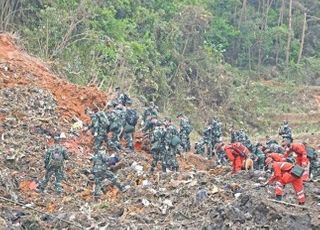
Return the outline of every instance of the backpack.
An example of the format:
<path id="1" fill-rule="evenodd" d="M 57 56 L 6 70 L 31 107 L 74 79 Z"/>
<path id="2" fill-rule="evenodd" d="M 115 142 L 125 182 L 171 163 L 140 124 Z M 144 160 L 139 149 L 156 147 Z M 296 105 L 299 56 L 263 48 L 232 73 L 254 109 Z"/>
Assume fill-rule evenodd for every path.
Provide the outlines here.
<path id="1" fill-rule="evenodd" d="M 131 109 L 128 109 L 126 115 L 125 119 L 128 124 L 132 126 L 135 126 L 137 123 L 139 117 L 138 116 L 136 111 Z"/>
<path id="2" fill-rule="evenodd" d="M 303 173 L 304 173 L 304 169 L 300 166 L 298 165 L 296 165 L 292 168 L 291 173 L 292 175 L 299 178 L 302 177 Z"/>
<path id="3" fill-rule="evenodd" d="M 312 147 L 307 147 L 306 151 L 307 149 L 307 157 L 312 160 L 317 158 L 316 157 L 316 155 L 317 157 L 315 149 L 311 148 Z"/>
<path id="4" fill-rule="evenodd" d="M 51 151 L 50 161 L 49 163 L 50 167 L 61 167 L 63 163 L 63 161 L 64 159 L 62 150 L 58 148 L 56 148 Z"/>
<path id="5" fill-rule="evenodd" d="M 173 135 L 172 139 L 171 140 L 171 144 L 172 146 L 176 146 L 180 144 L 181 142 L 181 140 L 177 135 Z"/>

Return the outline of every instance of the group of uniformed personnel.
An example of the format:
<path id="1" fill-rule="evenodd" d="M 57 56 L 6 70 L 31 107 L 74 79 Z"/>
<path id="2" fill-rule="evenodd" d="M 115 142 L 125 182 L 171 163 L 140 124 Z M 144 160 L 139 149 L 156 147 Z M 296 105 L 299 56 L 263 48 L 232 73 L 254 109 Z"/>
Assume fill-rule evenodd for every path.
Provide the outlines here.
<path id="1" fill-rule="evenodd" d="M 95 112 L 88 110 L 86 111 L 91 119 L 91 123 L 85 130 L 90 130 L 94 138 L 93 145 L 94 156 L 92 158 L 93 166 L 92 171 L 95 183 L 94 195 L 98 197 L 101 193 L 101 184 L 103 180 L 107 178 L 117 187 L 122 191 L 126 191 L 126 186 L 122 185 L 110 169 L 111 167 L 119 162 L 119 157 L 114 155 L 107 154 L 106 149 L 110 150 L 117 154 L 121 150 L 127 153 L 134 153 L 134 137 L 133 137 L 139 116 L 135 110 L 131 108 L 132 100 L 117 87 L 115 98 L 108 103 L 105 110 Z M 190 135 L 193 129 L 190 121 L 184 114 L 180 113 L 177 116 L 180 122 L 180 126 L 179 130 L 172 122 L 170 118 L 165 118 L 162 122 L 158 115 L 159 111 L 157 106 L 152 101 L 145 109 L 142 115 L 141 130 L 150 141 L 150 151 L 153 157 L 150 172 L 154 172 L 159 162 L 163 172 L 179 170 L 179 166 L 176 156 L 183 152 L 187 152 L 191 150 Z M 65 133 L 54 136 L 55 144 L 48 149 L 45 156 L 45 166 L 46 172 L 44 178 L 39 184 L 38 191 L 44 191 L 51 176 L 55 173 L 55 188 L 57 193 L 61 194 L 63 190 L 60 183 L 63 179 L 63 161 L 69 159 L 66 149 L 62 145 L 61 141 L 65 138 Z M 212 121 L 207 124 L 203 131 L 203 135 L 199 142 L 195 142 L 195 154 L 207 155 L 209 160 L 215 155 L 218 164 L 227 164 L 227 156 L 223 148 L 218 148 L 222 143 L 222 124 L 216 116 Z M 240 143 L 244 146 L 252 153 L 250 157 L 254 160 L 254 169 L 261 170 L 265 168 L 265 159 L 267 154 L 275 153 L 284 154 L 284 148 L 276 141 L 267 136 L 265 145 L 258 143 L 254 145 L 250 140 L 244 129 L 237 130 L 232 126 L 230 130 L 231 139 L 230 143 Z M 320 169 L 318 160 L 315 149 L 305 143 L 310 161 L 310 174 L 316 177 L 319 173 Z M 279 133 L 288 144 L 293 141 L 291 129 L 286 120 L 279 129 Z M 125 149 L 119 142 L 123 137 L 127 144 Z"/>

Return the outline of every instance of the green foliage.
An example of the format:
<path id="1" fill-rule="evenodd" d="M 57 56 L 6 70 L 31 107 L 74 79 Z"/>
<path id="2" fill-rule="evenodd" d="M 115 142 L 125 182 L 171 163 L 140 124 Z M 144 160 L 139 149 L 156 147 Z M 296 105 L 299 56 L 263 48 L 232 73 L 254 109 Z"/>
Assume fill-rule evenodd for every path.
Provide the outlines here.
<path id="1" fill-rule="evenodd" d="M 282 20 L 280 14 L 282 1 L 247 1 L 246 6 L 240 0 L 183 0 L 179 1 L 165 0 L 138 0 L 134 1 L 124 0 L 60 0 L 54 1 L 48 0 L 38 1 L 21 1 L 19 13 L 14 14 L 15 18 L 13 28 L 19 32 L 27 50 L 32 53 L 52 62 L 55 71 L 67 76 L 72 82 L 85 85 L 91 83 L 106 88 L 116 83 L 124 87 L 144 101 L 155 100 L 168 115 L 176 110 L 186 111 L 195 120 L 200 120 L 196 125 L 200 131 L 202 120 L 210 119 L 214 114 L 219 114 L 224 120 L 240 124 L 241 120 L 252 127 L 260 126 L 267 113 L 300 112 L 287 101 L 298 96 L 292 85 L 280 88 L 255 82 L 264 78 L 295 83 L 320 84 L 319 71 L 320 28 L 311 16 L 308 21 L 308 29 L 305 37 L 303 55 L 300 64 L 296 64 L 298 59 L 303 21 L 303 7 L 294 6 L 292 40 L 289 51 L 289 67 L 285 63 L 288 34 L 288 2 L 286 1 Z M 311 11 L 307 14 L 319 17 L 320 2 L 311 1 L 298 1 Z"/>

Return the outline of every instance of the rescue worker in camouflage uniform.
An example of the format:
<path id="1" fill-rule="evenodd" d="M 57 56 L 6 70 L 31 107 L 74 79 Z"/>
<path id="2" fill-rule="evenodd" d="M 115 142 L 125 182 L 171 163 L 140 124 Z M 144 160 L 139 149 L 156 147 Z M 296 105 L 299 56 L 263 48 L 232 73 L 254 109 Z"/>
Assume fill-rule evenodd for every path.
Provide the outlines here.
<path id="1" fill-rule="evenodd" d="M 61 132 L 61 134 L 54 137 L 55 144 L 52 146 L 46 151 L 45 158 L 44 162 L 46 171 L 44 177 L 41 181 L 38 186 L 38 191 L 43 192 L 47 185 L 50 179 L 53 174 L 55 175 L 55 191 L 59 194 L 63 193 L 63 189 L 61 185 L 61 183 L 64 178 L 64 161 L 69 159 L 68 153 L 67 153 L 66 149 L 62 146 L 60 142 L 61 140 L 66 138 L 65 134 Z"/>
<path id="2" fill-rule="evenodd" d="M 164 165 L 166 168 L 174 171 L 178 171 L 179 167 L 178 162 L 176 158 L 176 154 L 178 153 L 178 147 L 181 142 L 180 137 L 179 139 L 179 134 L 176 127 L 172 124 L 170 119 L 166 119 L 165 122 L 166 132 L 165 137 L 165 141 L 166 149 L 164 157 Z"/>
<path id="3" fill-rule="evenodd" d="M 102 193 L 102 182 L 106 179 L 107 179 L 112 182 L 113 185 L 117 187 L 120 191 L 124 191 L 125 187 L 120 183 L 118 181 L 116 177 L 113 172 L 110 171 L 110 166 L 115 165 L 119 160 L 119 158 L 115 157 L 107 157 L 106 155 L 106 151 L 104 150 L 98 150 L 94 155 L 92 158 L 93 163 L 92 174 L 94 175 L 95 187 L 93 195 L 97 197 L 101 195 Z"/>
<path id="4" fill-rule="evenodd" d="M 119 151 L 122 149 L 120 143 L 120 137 L 123 131 L 124 127 L 126 120 L 125 122 L 126 113 L 126 109 L 123 105 L 119 104 L 120 105 L 117 105 L 115 109 L 111 111 L 109 118 L 110 118 L 110 127 L 109 129 L 112 134 L 112 137 L 109 143 L 109 146 L 115 151 Z"/>
<path id="5" fill-rule="evenodd" d="M 239 134 L 239 142 L 240 142 L 246 146 L 251 152 L 253 147 L 253 146 L 249 138 L 244 129 L 240 129 Z"/>
<path id="6" fill-rule="evenodd" d="M 230 129 L 231 140 L 229 141 L 232 143 L 239 142 L 239 131 L 235 130 L 234 126 L 232 125 Z"/>
<path id="7" fill-rule="evenodd" d="M 128 102 L 128 104 L 126 110 L 126 116 L 124 130 L 124 139 L 126 140 L 127 144 L 127 151 L 129 152 L 133 152 L 134 150 L 133 135 L 135 131 L 135 127 L 137 123 L 137 121 L 139 117 L 136 111 L 129 106 L 131 106 L 131 102 Z"/>
<path id="8" fill-rule="evenodd" d="M 166 172 L 166 168 L 164 160 L 164 153 L 166 145 L 165 144 L 165 140 L 166 130 L 163 124 L 159 121 L 158 121 L 153 131 L 151 142 L 152 147 L 151 148 L 151 153 L 153 157 L 153 160 L 151 164 L 151 172 L 154 172 L 155 167 L 157 167 L 157 163 L 160 162 L 161 162 L 162 170 L 164 172 Z"/>
<path id="9" fill-rule="evenodd" d="M 93 146 L 95 151 L 99 149 L 103 143 L 103 142 L 108 143 L 108 139 L 107 134 L 109 130 L 110 121 L 107 115 L 104 111 L 98 111 L 97 113 L 91 112 L 93 111 L 88 111 L 88 113 L 91 119 L 91 123 L 88 127 L 87 129 L 92 131 L 91 132 L 94 137 L 94 142 Z"/>
<path id="10" fill-rule="evenodd" d="M 116 92 L 115 90 L 116 98 L 114 103 L 116 104 L 120 104 L 124 106 L 127 106 L 128 104 L 132 104 L 132 99 L 126 94 L 122 92 L 121 91 L 120 87 L 119 86 L 115 88 Z"/>
<path id="11" fill-rule="evenodd" d="M 210 123 L 208 123 L 208 126 L 204 129 L 203 134 L 203 139 L 207 149 L 207 153 L 208 159 L 211 159 L 212 157 L 213 146 L 212 145 L 212 127 Z"/>
<path id="12" fill-rule="evenodd" d="M 263 147 L 261 143 L 257 143 L 253 148 L 252 154 L 254 163 L 254 169 L 258 170 L 262 170 L 264 168 L 265 156 L 264 152 L 262 151 L 262 147 Z"/>
<path id="13" fill-rule="evenodd" d="M 181 146 L 184 152 L 186 152 L 190 151 L 191 147 L 190 140 L 189 136 L 193 129 L 193 128 L 189 120 L 186 116 L 181 113 L 179 113 L 177 117 L 179 120 L 180 118 L 180 129 L 179 134 L 181 141 Z"/>
<path id="14" fill-rule="evenodd" d="M 156 117 L 157 119 L 159 111 L 158 105 L 157 107 L 154 103 L 155 102 L 150 102 L 150 105 L 147 107 L 145 109 L 142 116 L 142 125 L 143 127 L 145 123 L 146 124 L 147 119 L 151 116 Z"/>
<path id="15" fill-rule="evenodd" d="M 318 175 L 318 171 L 317 173 L 318 167 L 317 154 L 316 149 L 309 145 L 305 142 L 304 141 L 305 148 L 306 146 L 307 156 L 310 162 L 310 168 L 309 175 L 311 179 L 315 179 Z"/>
<path id="16" fill-rule="evenodd" d="M 195 143 L 195 154 L 197 154 L 204 155 L 205 153 L 205 143 L 202 137 L 198 142 Z"/>
<path id="17" fill-rule="evenodd" d="M 212 130 L 212 135 L 211 144 L 215 152 L 215 154 L 218 160 L 218 164 L 219 163 L 224 161 L 223 157 L 224 159 L 225 154 L 221 154 L 223 153 L 223 151 L 219 151 L 219 154 L 217 153 L 216 148 L 217 144 L 221 143 L 222 141 L 222 124 L 218 121 L 216 117 L 215 117 L 212 122 L 212 127 L 211 132 Z"/>
<path id="18" fill-rule="evenodd" d="M 292 143 L 293 140 L 292 135 L 292 130 L 290 126 L 289 128 L 288 121 L 285 120 L 282 125 L 279 129 L 279 134 L 283 139 L 284 140 L 288 142 L 288 143 Z"/>
<path id="19" fill-rule="evenodd" d="M 277 141 L 273 139 L 269 136 L 266 136 L 266 148 L 270 149 L 271 151 L 272 152 L 279 153 L 283 154 L 284 153 L 284 149 L 279 145 Z"/>
<path id="20" fill-rule="evenodd" d="M 214 147 L 217 158 L 217 161 L 218 165 L 228 165 L 228 161 L 227 156 L 225 152 L 221 147 L 222 142 L 218 142 L 220 143 L 217 143 Z"/>

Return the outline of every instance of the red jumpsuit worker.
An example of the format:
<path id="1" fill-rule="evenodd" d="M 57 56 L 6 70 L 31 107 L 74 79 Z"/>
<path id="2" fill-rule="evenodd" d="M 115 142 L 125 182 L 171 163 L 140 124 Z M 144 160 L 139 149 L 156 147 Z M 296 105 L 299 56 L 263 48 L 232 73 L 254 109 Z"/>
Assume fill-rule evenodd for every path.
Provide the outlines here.
<path id="1" fill-rule="evenodd" d="M 271 152 L 272 153 L 268 153 L 267 152 L 266 157 L 268 157 L 272 158 L 273 161 L 278 162 L 285 162 L 286 160 L 286 158 L 282 155 L 284 154 L 282 154 Z"/>
<path id="2" fill-rule="evenodd" d="M 250 152 L 246 146 L 239 142 L 235 142 L 228 145 L 224 146 L 224 150 L 229 160 L 232 162 L 233 168 L 232 174 L 235 174 L 241 170 L 243 163 L 248 156 L 249 156 Z"/>
<path id="3" fill-rule="evenodd" d="M 286 162 L 276 162 L 272 160 L 273 159 L 269 157 L 265 160 L 265 164 L 266 164 L 268 168 L 273 168 L 273 174 L 269 179 L 264 185 L 270 184 L 276 181 L 276 185 L 275 192 L 277 200 L 281 200 L 284 192 L 283 191 L 283 186 L 287 184 L 292 184 L 293 187 L 296 193 L 299 204 L 304 204 L 305 202 L 305 198 L 303 182 L 302 177 L 297 177 L 291 174 L 291 171 L 294 166 L 293 164 Z"/>
<path id="4" fill-rule="evenodd" d="M 284 145 L 286 147 L 286 151 L 284 155 L 285 158 L 287 158 L 290 154 L 294 152 L 297 156 L 296 161 L 297 164 L 305 169 L 304 173 L 302 177 L 303 181 L 308 181 L 309 179 L 309 171 L 310 163 L 308 158 L 307 157 L 307 152 L 304 144 L 300 143 L 289 143 L 285 142 Z"/>

